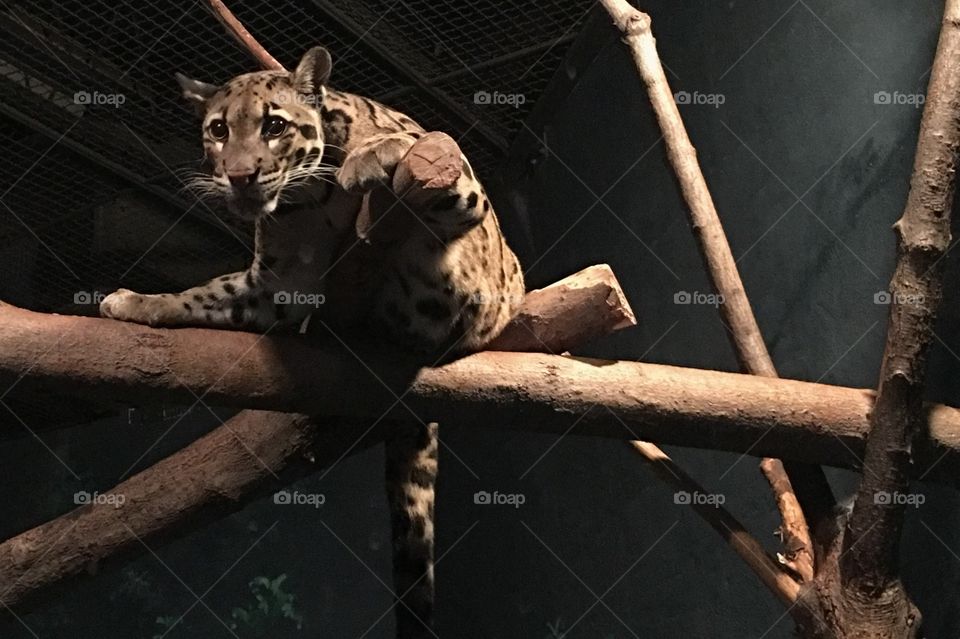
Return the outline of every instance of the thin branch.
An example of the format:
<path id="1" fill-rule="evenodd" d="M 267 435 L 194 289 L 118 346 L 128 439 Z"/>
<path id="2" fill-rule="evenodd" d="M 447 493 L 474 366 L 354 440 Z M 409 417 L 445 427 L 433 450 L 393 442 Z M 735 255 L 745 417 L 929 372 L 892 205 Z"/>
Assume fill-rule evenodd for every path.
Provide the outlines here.
<path id="1" fill-rule="evenodd" d="M 243 48 L 251 54 L 264 69 L 271 70 L 286 71 L 285 67 L 270 54 L 243 25 L 227 7 L 222 0 L 207 0 L 211 10 L 214 15 L 227 31 Z"/>
<path id="2" fill-rule="evenodd" d="M 707 495 L 707 491 L 660 449 L 654 445 L 645 442 L 633 441 L 630 445 L 651 462 L 651 468 L 662 481 L 676 488 L 677 493 L 691 496 L 690 503 L 697 512 L 728 544 L 747 565 L 761 580 L 785 605 L 790 606 L 796 601 L 799 593 L 799 585 L 792 577 L 786 574 L 763 547 L 725 507 L 716 505 L 716 502 L 696 501 L 692 496 Z"/>
<path id="3" fill-rule="evenodd" d="M 603 4 L 623 34 L 644 84 L 665 140 L 669 160 L 675 172 L 690 213 L 691 222 L 713 286 L 724 300 L 719 308 L 742 368 L 751 374 L 772 377 L 778 376 L 757 324 L 715 206 L 669 85 L 658 54 L 649 16 L 637 10 L 624 0 L 602 0 Z M 781 462 L 772 458 L 765 461 L 765 473 L 775 480 L 771 483 L 781 514 L 787 548 L 805 548 L 808 552 L 798 552 L 790 564 L 797 575 L 813 574 L 813 557 L 810 530 L 803 509 L 785 507 L 799 500 L 793 489 L 801 490 L 802 501 L 814 523 L 832 509 L 833 497 L 821 468 L 798 465 L 791 466 L 789 475 Z"/>
<path id="4" fill-rule="evenodd" d="M 784 546 L 784 552 L 779 558 L 782 563 L 793 571 L 804 582 L 811 582 L 814 577 L 814 559 L 808 531 L 805 527 L 797 528 L 805 520 L 799 503 L 783 470 L 782 464 L 776 459 L 767 458 L 761 461 L 760 467 L 776 497 L 778 509 L 781 514 L 782 523 L 778 531 Z"/>

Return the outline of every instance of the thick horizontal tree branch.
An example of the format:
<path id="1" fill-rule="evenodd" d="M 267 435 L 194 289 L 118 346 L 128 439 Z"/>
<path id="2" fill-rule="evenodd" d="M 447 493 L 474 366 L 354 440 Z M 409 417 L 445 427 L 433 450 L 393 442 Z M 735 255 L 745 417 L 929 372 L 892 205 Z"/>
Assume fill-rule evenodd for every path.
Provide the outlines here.
<path id="1" fill-rule="evenodd" d="M 388 353 L 345 347 L 339 342 L 305 344 L 303 339 L 200 329 L 163 330 L 99 319 L 46 315 L 0 304 L 0 385 L 19 381 L 25 388 L 89 394 L 96 398 L 193 403 L 198 394 L 211 404 L 315 414 L 376 417 L 396 402 L 397 394 L 408 390 L 405 400 L 390 411 L 393 417 L 409 417 L 408 408 L 426 420 L 451 421 L 451 425 L 563 433 L 577 419 L 576 433 L 732 451 L 857 469 L 863 451 L 874 395 L 872 391 L 796 381 L 651 364 L 526 353 L 481 352 L 438 368 L 419 369 Z M 960 485 L 960 410 L 928 404 L 914 448 L 915 473 L 952 485 Z"/>
<path id="2" fill-rule="evenodd" d="M 380 441 L 389 425 L 389 420 L 312 419 L 302 414 L 245 410 L 191 445 L 103 493 L 124 497 L 123 507 L 115 508 L 111 503 L 86 505 L 0 544 L 0 605 L 21 607 L 51 594 L 71 577 L 95 572 L 103 563 L 114 562 L 146 552 L 143 543 L 154 548 L 236 511 L 254 499 Z M 605 265 L 592 266 L 547 287 L 528 293 L 519 315 L 496 343 L 503 350 L 542 350 L 563 349 L 635 324 L 634 316 L 612 271 Z"/>
<path id="3" fill-rule="evenodd" d="M 137 556 L 241 509 L 244 505 L 273 490 L 330 465 L 347 454 L 375 445 L 383 436 L 384 421 L 371 428 L 367 423 L 328 419 L 325 425 L 304 415 L 246 410 L 180 451 L 103 493 L 110 501 L 87 504 L 0 544 L 0 610 L 27 605 L 56 594 L 73 577 L 97 573 L 105 562 L 116 562 Z"/>

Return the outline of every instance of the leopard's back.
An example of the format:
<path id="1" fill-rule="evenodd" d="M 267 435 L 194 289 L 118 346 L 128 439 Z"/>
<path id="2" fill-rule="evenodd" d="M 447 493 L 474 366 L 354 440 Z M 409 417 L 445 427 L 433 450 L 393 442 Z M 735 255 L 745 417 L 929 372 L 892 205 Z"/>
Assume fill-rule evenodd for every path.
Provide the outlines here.
<path id="1" fill-rule="evenodd" d="M 346 232 L 338 248 L 327 281 L 330 316 L 342 326 L 356 326 L 360 322 L 389 333 L 394 338 L 422 350 L 476 351 L 498 334 L 516 312 L 524 294 L 524 282 L 518 259 L 508 245 L 488 195 L 465 157 L 463 170 L 454 191 L 435 203 L 425 215 L 411 210 L 408 204 L 395 200 L 385 200 L 386 216 L 377 220 L 368 237 L 361 238 Z M 331 135 L 337 135 L 351 151 L 361 148 L 371 137 L 397 134 L 418 137 L 424 130 L 409 117 L 367 98 L 350 94 L 336 93 L 337 112 L 327 112 L 324 116 L 331 124 Z M 417 217 L 440 217 L 458 208 L 476 211 L 475 215 L 461 216 L 454 231 L 441 223 L 432 225 Z"/>

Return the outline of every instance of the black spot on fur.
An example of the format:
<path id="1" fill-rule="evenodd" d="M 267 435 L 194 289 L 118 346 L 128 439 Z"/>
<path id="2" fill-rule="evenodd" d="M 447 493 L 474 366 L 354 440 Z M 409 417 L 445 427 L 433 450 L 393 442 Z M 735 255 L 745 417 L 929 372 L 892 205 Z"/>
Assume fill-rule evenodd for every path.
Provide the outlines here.
<path id="1" fill-rule="evenodd" d="M 340 109 L 327 109 L 325 106 L 321 108 L 321 118 L 324 125 L 324 129 L 325 137 L 329 138 L 332 143 L 342 146 L 349 140 L 350 124 L 354 121 L 346 112 Z"/>
<path id="2" fill-rule="evenodd" d="M 424 517 L 420 515 L 415 515 L 411 517 L 410 533 L 419 539 L 424 538 L 426 531 L 426 522 Z"/>
<path id="3" fill-rule="evenodd" d="M 411 482 L 423 488 L 429 488 L 433 487 L 435 479 L 435 474 L 421 467 L 416 467 L 412 469 L 411 468 L 410 477 Z"/>
<path id="4" fill-rule="evenodd" d="M 194 294 L 193 297 L 193 298 L 196 302 L 200 302 L 202 303 L 204 299 L 202 295 L 198 294 Z"/>
<path id="5" fill-rule="evenodd" d="M 184 309 L 189 312 L 192 312 L 192 306 L 187 302 L 183 302 Z"/>
<path id="6" fill-rule="evenodd" d="M 228 275 L 224 275 L 226 276 L 221 276 L 219 279 L 220 282 L 226 282 L 230 280 L 232 276 Z"/>
<path id="7" fill-rule="evenodd" d="M 298 148 L 295 153 L 294 156 L 295 161 L 299 163 L 299 162 L 303 160 L 306 154 L 306 150 L 303 148 Z"/>
<path id="8" fill-rule="evenodd" d="M 209 311 L 214 309 L 214 304 L 204 303 L 202 306 L 203 309 Z"/>
<path id="9" fill-rule="evenodd" d="M 299 126 L 300 133 L 305 138 L 311 140 L 317 139 L 317 130 L 313 125 L 305 124 Z"/>
<path id="10" fill-rule="evenodd" d="M 236 292 L 236 288 L 234 284 L 227 282 L 229 283 L 224 283 L 223 288 L 225 292 L 229 295 L 234 295 Z"/>
<path id="11" fill-rule="evenodd" d="M 476 192 L 471 192 L 467 198 L 467 208 L 471 209 L 476 207 L 479 197 Z"/>
<path id="12" fill-rule="evenodd" d="M 416 305 L 416 309 L 418 313 L 432 320 L 439 322 L 450 318 L 451 311 L 448 305 L 442 300 L 432 297 L 417 300 Z"/>
<path id="13" fill-rule="evenodd" d="M 219 297 L 214 293 L 210 292 L 206 295 L 209 300 L 214 302 L 219 301 Z"/>
<path id="14" fill-rule="evenodd" d="M 371 100 L 364 99 L 363 101 L 366 105 L 372 119 L 376 122 L 377 116 L 377 108 L 375 103 Z"/>
<path id="15" fill-rule="evenodd" d="M 454 208 L 458 202 L 460 198 L 459 194 L 452 194 L 445 197 L 436 202 L 432 208 L 433 210 L 440 211 L 449 210 Z"/>
<path id="16" fill-rule="evenodd" d="M 489 200 L 485 199 L 483 203 L 483 210 L 484 212 L 488 212 L 490 208 L 490 205 Z"/>

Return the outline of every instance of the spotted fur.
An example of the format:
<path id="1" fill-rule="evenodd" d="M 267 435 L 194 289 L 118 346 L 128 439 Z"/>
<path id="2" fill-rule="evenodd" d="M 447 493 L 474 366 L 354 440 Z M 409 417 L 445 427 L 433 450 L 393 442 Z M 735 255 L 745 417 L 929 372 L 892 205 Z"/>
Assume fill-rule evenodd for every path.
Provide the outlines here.
<path id="1" fill-rule="evenodd" d="M 203 144 L 212 172 L 191 182 L 201 195 L 222 198 L 231 211 L 256 223 L 255 254 L 251 267 L 175 294 L 145 295 L 122 289 L 103 300 L 100 312 L 106 317 L 158 326 L 203 326 L 268 331 L 279 325 L 296 325 L 313 313 L 334 329 L 362 327 L 416 350 L 442 355 L 479 349 L 497 335 L 516 311 L 525 289 L 519 263 L 504 238 L 489 199 L 465 156 L 458 184 L 433 200 L 414 205 L 396 200 L 387 215 L 373 222 L 366 237 L 358 238 L 356 222 L 362 196 L 389 181 L 398 163 L 424 131 L 412 118 L 372 100 L 328 88 L 331 57 L 320 47 L 308 51 L 294 72 L 263 71 L 241 75 L 219 86 L 177 76 L 186 98 L 195 103 L 202 118 Z M 399 425 L 387 441 L 387 490 L 392 512 L 398 638 L 433 637 L 433 506 L 437 448 L 436 425 Z"/>

